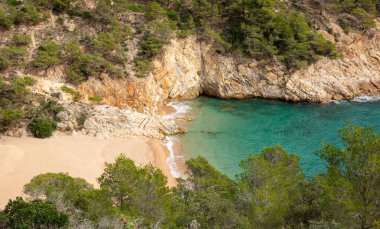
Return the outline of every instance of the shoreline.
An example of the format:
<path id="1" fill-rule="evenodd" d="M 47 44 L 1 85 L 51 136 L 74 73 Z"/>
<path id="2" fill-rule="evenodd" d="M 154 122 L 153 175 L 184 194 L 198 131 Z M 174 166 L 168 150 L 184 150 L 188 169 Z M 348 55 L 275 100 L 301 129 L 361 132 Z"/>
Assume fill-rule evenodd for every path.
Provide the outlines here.
<path id="1" fill-rule="evenodd" d="M 170 154 L 168 149 L 161 143 L 161 140 L 157 139 L 150 139 L 149 138 L 148 143 L 151 149 L 154 153 L 153 155 L 154 157 L 154 163 L 151 163 L 154 165 L 162 171 L 163 173 L 167 178 L 167 184 L 169 187 L 173 187 L 177 185 L 176 177 L 172 174 L 168 164 L 167 163 L 167 158 L 168 158 Z M 157 166 L 157 165 L 161 165 L 162 166 Z"/>
<path id="2" fill-rule="evenodd" d="M 182 152 L 182 146 L 181 142 L 179 138 L 175 136 L 166 136 L 164 142 L 162 142 L 162 146 L 165 150 L 168 155 L 166 159 L 167 167 L 170 173 L 170 177 L 174 178 L 174 179 L 178 178 L 182 178 L 186 177 L 186 173 L 185 156 Z M 187 116 L 190 109 L 192 108 L 189 106 L 185 104 L 187 103 L 183 102 L 172 102 L 166 105 L 160 106 L 158 113 L 165 119 L 174 119 L 177 124 L 180 123 L 179 125 L 184 125 L 184 121 L 192 120 L 189 118 L 183 118 Z"/>

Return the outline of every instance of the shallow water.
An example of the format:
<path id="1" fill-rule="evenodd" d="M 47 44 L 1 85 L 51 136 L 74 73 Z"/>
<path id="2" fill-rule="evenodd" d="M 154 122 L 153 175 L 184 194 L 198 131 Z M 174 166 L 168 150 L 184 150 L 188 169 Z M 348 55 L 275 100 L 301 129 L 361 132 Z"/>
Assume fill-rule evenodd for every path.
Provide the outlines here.
<path id="1" fill-rule="evenodd" d="M 287 152 L 295 153 L 301 157 L 300 163 L 305 175 L 309 178 L 325 170 L 325 165 L 315 153 L 322 146 L 322 142 L 336 144 L 342 147 L 342 143 L 338 135 L 337 129 L 343 127 L 347 121 L 357 125 L 373 126 L 376 131 L 380 131 L 380 102 L 375 98 L 362 97 L 353 101 L 347 101 L 325 104 L 297 103 L 259 99 L 239 100 L 223 100 L 205 97 L 201 97 L 185 103 L 192 108 L 190 113 L 196 118 L 187 125 L 189 132 L 182 136 L 181 140 L 186 159 L 200 155 L 205 157 L 215 166 L 232 177 L 239 172 L 239 162 L 251 154 L 259 153 L 263 147 L 278 144 L 282 145 Z"/>

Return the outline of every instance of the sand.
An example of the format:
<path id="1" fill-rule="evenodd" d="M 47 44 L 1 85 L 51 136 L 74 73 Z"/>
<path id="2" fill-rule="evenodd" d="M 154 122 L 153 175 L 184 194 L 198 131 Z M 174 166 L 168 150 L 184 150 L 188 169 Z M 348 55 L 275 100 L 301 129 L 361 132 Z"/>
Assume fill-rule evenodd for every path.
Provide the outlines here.
<path id="1" fill-rule="evenodd" d="M 64 172 L 74 177 L 80 177 L 85 179 L 90 183 L 98 187 L 96 180 L 103 171 L 105 162 L 113 162 L 116 157 L 122 153 L 133 160 L 138 165 L 143 165 L 151 163 L 155 166 L 161 169 L 168 178 L 168 185 L 172 186 L 176 184 L 175 180 L 171 175 L 166 160 L 168 153 L 167 149 L 161 144 L 160 140 L 141 137 L 102 139 L 94 137 L 84 136 L 79 134 L 72 136 L 58 136 L 47 139 L 38 139 L 30 137 L 17 138 L 7 137 L 0 138 L 0 209 L 4 207 L 9 200 L 22 195 L 23 186 L 27 183 L 35 176 L 42 173 L 53 172 Z"/>

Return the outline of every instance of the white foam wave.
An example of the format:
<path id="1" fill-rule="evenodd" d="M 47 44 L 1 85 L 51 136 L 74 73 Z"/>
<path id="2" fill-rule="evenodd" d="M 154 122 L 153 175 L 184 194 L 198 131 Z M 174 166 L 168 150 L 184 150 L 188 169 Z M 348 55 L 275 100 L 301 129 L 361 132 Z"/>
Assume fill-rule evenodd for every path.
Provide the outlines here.
<path id="1" fill-rule="evenodd" d="M 349 102 L 346 100 L 332 100 L 331 102 L 335 104 L 344 104 Z"/>
<path id="2" fill-rule="evenodd" d="M 172 102 L 167 105 L 173 107 L 176 111 L 171 114 L 166 115 L 165 114 L 164 119 L 172 119 L 179 116 L 187 113 L 191 110 L 191 106 L 186 102 Z"/>
<path id="3" fill-rule="evenodd" d="M 375 102 L 380 101 L 380 95 L 375 95 L 377 96 L 360 96 L 353 99 L 352 100 L 352 101 L 357 102 Z"/>
<path id="4" fill-rule="evenodd" d="M 181 156 L 176 157 L 175 154 L 174 149 L 174 145 L 177 140 L 178 142 L 178 139 L 173 136 L 166 136 L 166 143 L 165 145 L 169 152 L 169 155 L 166 161 L 171 173 L 173 177 L 178 178 L 182 175 L 178 172 L 178 168 L 176 162 L 176 158 L 180 158 Z M 188 102 L 184 101 L 185 102 L 172 102 L 167 105 L 173 107 L 176 111 L 171 114 L 166 115 L 165 114 L 164 119 L 173 119 L 177 117 L 188 113 L 191 109 L 191 107 Z"/>
<path id="5" fill-rule="evenodd" d="M 178 168 L 175 160 L 176 158 L 175 154 L 174 153 L 174 147 L 175 137 L 171 136 L 167 136 L 166 139 L 167 140 L 166 144 L 165 144 L 170 153 L 168 158 L 166 160 L 168 166 L 171 173 L 174 178 L 178 178 L 180 177 L 180 173 L 178 172 Z"/>

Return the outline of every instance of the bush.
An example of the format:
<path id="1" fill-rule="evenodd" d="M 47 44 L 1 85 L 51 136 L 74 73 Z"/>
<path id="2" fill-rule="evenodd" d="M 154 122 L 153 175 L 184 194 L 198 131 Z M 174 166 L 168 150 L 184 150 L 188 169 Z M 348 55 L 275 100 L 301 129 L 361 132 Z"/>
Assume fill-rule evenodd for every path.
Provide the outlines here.
<path id="1" fill-rule="evenodd" d="M 102 57 L 98 55 L 90 54 L 84 53 L 86 54 L 81 54 L 72 60 L 71 66 L 67 69 L 67 73 L 73 83 L 78 83 L 88 79 L 91 75 L 92 76 L 98 77 L 101 73 L 105 72 L 114 75 L 119 76 L 122 74 L 122 70 L 117 67 Z"/>
<path id="2" fill-rule="evenodd" d="M 140 44 L 140 49 L 139 56 L 149 59 L 154 57 L 162 51 L 163 45 L 161 39 L 151 34 L 146 34 Z"/>
<path id="3" fill-rule="evenodd" d="M 21 24 L 37 24 L 41 21 L 42 17 L 41 15 L 34 4 L 29 2 L 25 2 L 24 4 L 19 7 L 15 8 L 13 7 L 11 8 L 13 19 L 14 24 L 18 25 Z"/>
<path id="4" fill-rule="evenodd" d="M 369 13 L 365 10 L 359 7 L 356 8 L 351 11 L 351 12 L 354 16 L 360 20 L 361 24 L 362 27 L 366 29 L 370 28 L 375 27 L 376 24 L 374 20 L 375 16 L 373 14 Z"/>
<path id="5" fill-rule="evenodd" d="M 23 58 L 27 53 L 27 49 L 25 48 L 18 47 L 12 46 L 5 46 L 7 47 L 3 47 L 0 51 L 0 70 L 4 69 L 8 67 L 20 64 Z"/>
<path id="6" fill-rule="evenodd" d="M 61 90 L 66 93 L 71 95 L 74 101 L 77 101 L 80 97 L 79 91 L 78 93 L 75 89 L 74 89 L 64 85 L 64 86 L 61 87 Z"/>
<path id="7" fill-rule="evenodd" d="M 64 110 L 64 108 L 54 100 L 49 100 L 41 104 L 39 109 L 37 112 L 36 116 L 39 117 L 46 117 L 55 118 L 56 115 L 60 112 Z"/>
<path id="8" fill-rule="evenodd" d="M 359 0 L 355 1 L 349 0 L 344 0 L 340 1 L 334 0 L 328 0 L 329 4 L 328 10 L 334 13 L 334 14 L 339 13 L 345 13 L 350 14 L 358 20 L 346 20 L 347 16 L 343 15 L 338 20 L 339 24 L 346 33 L 348 33 L 350 27 L 360 29 L 366 29 L 374 27 L 376 25 L 375 20 L 378 15 L 379 15 L 380 11 L 380 3 L 375 0 Z"/>
<path id="9" fill-rule="evenodd" d="M 133 12 L 143 12 L 145 11 L 144 7 L 134 4 L 131 4 L 127 6 L 127 9 Z"/>
<path id="10" fill-rule="evenodd" d="M 74 0 L 34 0 L 35 4 L 36 4 L 47 9 L 52 10 L 56 12 L 63 12 L 69 10 L 71 2 L 74 2 Z"/>
<path id="11" fill-rule="evenodd" d="M 90 96 L 88 99 L 91 101 L 98 103 L 99 103 L 104 99 L 102 97 L 98 95 L 93 95 L 95 96 Z"/>
<path id="12" fill-rule="evenodd" d="M 93 40 L 91 43 L 92 46 L 94 50 L 102 54 L 112 52 L 116 47 L 115 39 L 113 35 L 114 34 L 106 33 L 100 33 L 98 36 L 98 38 Z"/>
<path id="13" fill-rule="evenodd" d="M 21 197 L 17 197 L 16 200 L 10 200 L 5 208 L 2 216 L 0 220 L 6 225 L 4 228 L 64 228 L 69 224 L 68 216 L 58 211 L 56 206 L 52 203 L 41 200 L 34 200 L 30 202 L 25 202 Z"/>
<path id="14" fill-rule="evenodd" d="M 12 27 L 13 23 L 13 22 L 9 16 L 7 14 L 5 9 L 0 6 L 0 27 L 7 29 L 10 29 Z"/>
<path id="15" fill-rule="evenodd" d="M 24 114 L 24 113 L 21 109 L 17 108 L 6 108 L 4 109 L 0 108 L 0 130 L 2 131 L 6 129 L 10 126 L 18 121 L 23 118 Z"/>
<path id="16" fill-rule="evenodd" d="M 16 46 L 25 46 L 30 44 L 31 40 L 30 36 L 23 34 L 14 34 L 12 40 L 12 44 Z"/>
<path id="17" fill-rule="evenodd" d="M 136 76 L 139 77 L 143 77 L 145 76 L 153 70 L 153 64 L 148 60 L 136 60 L 135 63 L 137 69 Z"/>
<path id="18" fill-rule="evenodd" d="M 81 129 L 82 129 L 84 125 L 87 118 L 87 115 L 82 113 L 78 118 L 77 116 L 77 120 L 76 120 L 80 130 Z"/>
<path id="19" fill-rule="evenodd" d="M 42 119 L 36 119 L 32 120 L 28 127 L 35 137 L 40 138 L 46 138 L 51 136 L 53 131 L 55 130 L 55 123 L 52 121 L 48 119 L 40 118 Z"/>
<path id="20" fill-rule="evenodd" d="M 37 54 L 34 61 L 33 61 L 32 65 L 36 67 L 48 67 L 59 63 L 61 61 L 58 57 L 60 53 L 60 49 L 59 45 L 55 42 L 51 40 L 47 41 L 40 46 Z"/>

